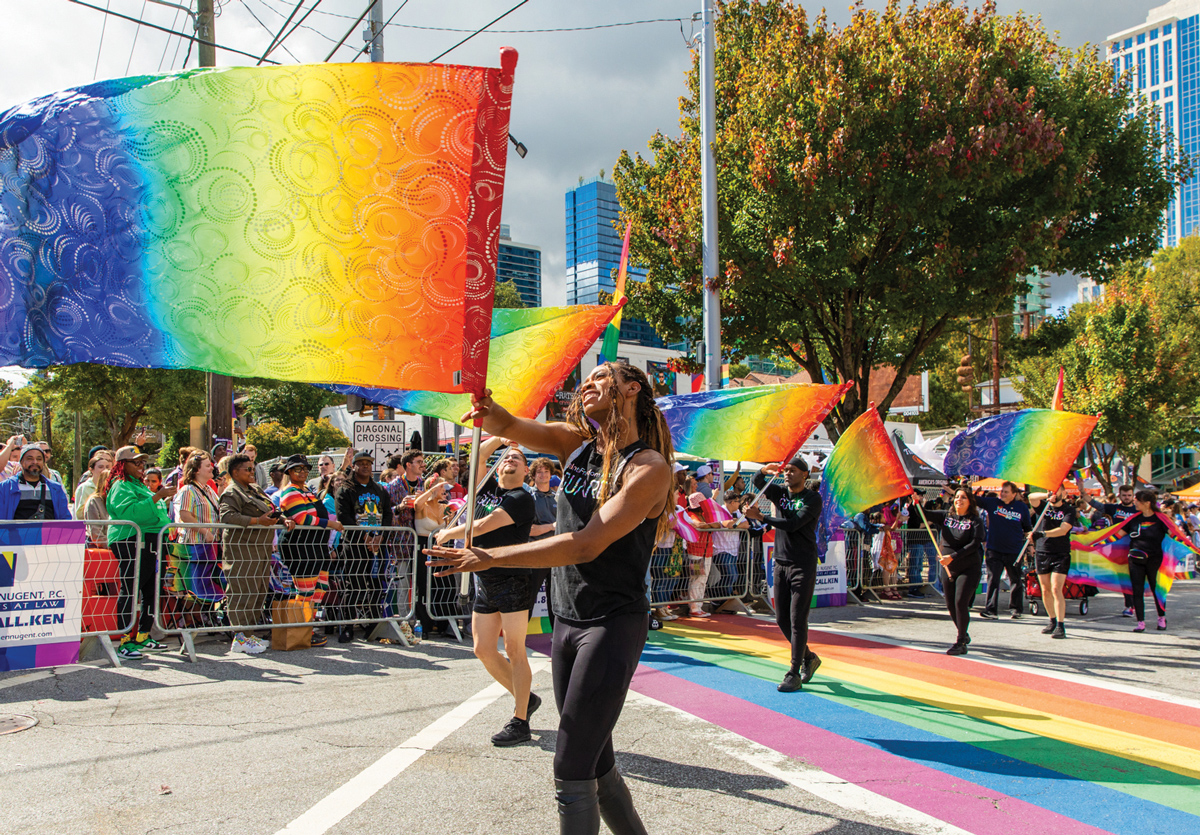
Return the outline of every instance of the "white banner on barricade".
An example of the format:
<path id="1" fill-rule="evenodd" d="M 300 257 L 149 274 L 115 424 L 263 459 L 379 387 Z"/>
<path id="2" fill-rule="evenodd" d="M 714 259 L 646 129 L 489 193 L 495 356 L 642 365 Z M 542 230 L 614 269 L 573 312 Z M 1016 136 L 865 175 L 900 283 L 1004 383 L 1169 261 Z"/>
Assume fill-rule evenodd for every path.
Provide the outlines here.
<path id="1" fill-rule="evenodd" d="M 56 666 L 78 662 L 82 623 L 82 597 L 86 533 L 82 522 L 0 523 L 0 671 Z"/>
<path id="2" fill-rule="evenodd" d="M 818 563 L 816 580 L 812 604 L 814 608 L 846 605 L 847 597 L 847 581 L 845 543 L 840 540 L 829 543 L 824 561 Z M 763 541 L 763 554 L 767 593 L 767 601 L 772 608 L 776 609 L 776 591 L 774 579 L 774 542 Z"/>

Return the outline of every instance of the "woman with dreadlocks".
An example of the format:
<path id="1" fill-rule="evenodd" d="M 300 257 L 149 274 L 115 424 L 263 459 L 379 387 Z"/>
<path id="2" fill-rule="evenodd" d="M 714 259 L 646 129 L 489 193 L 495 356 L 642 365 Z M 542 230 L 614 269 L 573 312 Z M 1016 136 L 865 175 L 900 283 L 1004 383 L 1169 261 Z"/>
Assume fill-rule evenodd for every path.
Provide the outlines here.
<path id="1" fill-rule="evenodd" d="M 653 547 L 669 526 L 674 505 L 673 450 L 668 429 L 644 372 L 622 361 L 598 366 L 582 384 L 569 409 L 566 422 L 544 424 L 514 417 L 490 399 L 490 392 L 473 399 L 474 408 L 463 420 L 482 419 L 484 430 L 565 462 L 558 500 L 556 536 L 488 551 L 435 548 L 425 551 L 439 575 L 497 567 L 552 567 L 552 597 L 555 613 L 552 655 L 553 683 L 560 719 L 553 765 L 561 835 L 594 835 L 602 819 L 618 835 L 646 833 L 616 766 L 612 735 L 647 636 L 649 604 L 644 583 Z"/>

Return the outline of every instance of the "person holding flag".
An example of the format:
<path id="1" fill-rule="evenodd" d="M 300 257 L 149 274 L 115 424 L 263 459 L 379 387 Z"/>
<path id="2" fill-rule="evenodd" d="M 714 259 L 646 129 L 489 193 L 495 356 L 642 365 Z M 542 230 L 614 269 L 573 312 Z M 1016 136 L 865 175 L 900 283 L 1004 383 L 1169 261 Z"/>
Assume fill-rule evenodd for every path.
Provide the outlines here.
<path id="1" fill-rule="evenodd" d="M 1123 484 L 1118 488 L 1117 503 L 1102 503 L 1092 498 L 1087 499 L 1089 505 L 1104 514 L 1114 524 L 1125 522 L 1129 519 L 1140 515 L 1138 507 L 1135 503 L 1135 487 L 1131 484 Z M 1123 617 L 1134 617 L 1135 613 L 1134 595 L 1126 593 L 1124 597 L 1124 608 L 1122 613 Z M 1085 496 L 1082 474 L 1077 473 L 1075 481 L 1081 496 Z"/>
<path id="2" fill-rule="evenodd" d="M 957 638 L 946 655 L 966 655 L 970 638 L 968 630 L 970 618 L 970 606 L 981 578 L 986 531 L 973 493 L 965 487 L 959 487 L 954 491 L 951 509 L 946 511 L 923 511 L 926 522 L 938 527 L 938 546 L 941 578 L 947 610 L 957 630 Z"/>
<path id="3" fill-rule="evenodd" d="M 779 464 L 766 465 L 754 478 L 754 485 L 779 511 L 779 516 L 767 516 L 752 502 L 743 512 L 747 520 L 762 522 L 783 533 L 776 537 L 774 580 L 776 592 L 776 619 L 781 631 L 791 644 L 791 666 L 776 689 L 786 693 L 798 691 L 811 680 L 822 660 L 808 648 L 808 620 L 815 586 L 818 563 L 817 530 L 822 508 L 821 495 L 807 487 L 810 469 L 803 457 L 797 455 L 781 468 L 787 489 L 768 483 L 768 476 L 772 477 L 780 472 Z"/>
<path id="4" fill-rule="evenodd" d="M 1035 567 L 1050 620 L 1048 626 L 1041 631 L 1056 639 L 1065 639 L 1065 614 L 1066 606 L 1063 591 L 1070 568 L 1071 558 L 1070 534 L 1078 522 L 1078 515 L 1068 498 L 1067 489 L 1061 485 L 1052 493 L 1030 493 L 1029 498 L 1031 507 L 1037 509 L 1044 501 L 1049 503 L 1037 524 L 1027 537 L 1035 544 Z"/>
<path id="5" fill-rule="evenodd" d="M 1006 572 L 1010 581 L 1009 612 L 1014 620 L 1023 615 L 1024 577 L 1020 561 L 1025 536 L 1032 528 L 1028 505 L 1019 500 L 1017 486 L 1012 481 L 1003 481 L 999 496 L 989 495 L 977 497 L 977 505 L 988 514 L 986 555 L 987 583 L 987 594 L 984 607 L 979 614 L 984 619 L 998 618 L 1001 578 Z"/>
<path id="6" fill-rule="evenodd" d="M 1158 576 L 1164 559 L 1163 542 L 1172 533 L 1161 517 L 1155 493 L 1148 490 L 1140 490 L 1134 495 L 1138 514 L 1125 520 L 1120 525 L 1130 536 L 1130 544 L 1128 568 L 1131 585 L 1131 596 L 1137 622 L 1133 632 L 1145 632 L 1144 593 L 1147 582 L 1153 595 L 1158 616 L 1157 629 L 1161 631 L 1166 629 L 1165 598 L 1159 593 Z"/>

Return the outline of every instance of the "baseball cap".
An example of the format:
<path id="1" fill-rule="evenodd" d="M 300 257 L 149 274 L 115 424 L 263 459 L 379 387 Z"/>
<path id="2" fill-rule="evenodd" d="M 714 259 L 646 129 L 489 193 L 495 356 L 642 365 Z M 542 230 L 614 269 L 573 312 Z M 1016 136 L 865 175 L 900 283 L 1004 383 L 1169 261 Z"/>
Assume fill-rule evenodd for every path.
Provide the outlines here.
<path id="1" fill-rule="evenodd" d="M 712 468 L 708 465 L 701 465 L 696 472 L 696 478 L 702 478 L 707 476 L 712 473 Z"/>
<path id="2" fill-rule="evenodd" d="M 143 459 L 150 459 L 149 455 L 141 452 L 135 445 L 128 445 L 118 449 L 115 455 L 115 462 Z"/>

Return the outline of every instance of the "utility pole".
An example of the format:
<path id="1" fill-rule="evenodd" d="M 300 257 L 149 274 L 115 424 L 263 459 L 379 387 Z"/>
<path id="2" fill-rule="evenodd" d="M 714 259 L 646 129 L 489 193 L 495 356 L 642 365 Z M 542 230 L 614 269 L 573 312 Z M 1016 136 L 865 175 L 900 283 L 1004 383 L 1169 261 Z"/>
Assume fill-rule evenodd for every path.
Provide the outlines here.
<path id="1" fill-rule="evenodd" d="M 382 0 L 373 4 L 370 10 L 369 24 L 368 29 L 364 31 L 364 40 L 370 44 L 370 62 L 384 62 L 383 27 L 383 7 Z"/>
<path id="2" fill-rule="evenodd" d="M 715 132 L 715 25 L 712 0 L 702 0 L 701 58 L 702 188 L 703 232 L 703 316 L 705 380 L 707 390 L 714 391 L 721 387 L 721 364 L 722 356 L 720 340 L 721 325 L 719 297 L 712 283 L 716 281 L 719 270 L 718 264 L 717 189 L 714 152 Z"/>
<path id="3" fill-rule="evenodd" d="M 207 405 L 206 410 L 206 449 L 214 445 L 213 438 L 232 438 L 232 378 L 207 372 L 206 379 Z M 216 67 L 215 38 L 215 21 L 214 0 L 197 0 L 196 36 L 209 43 L 199 43 L 199 67 Z"/>

